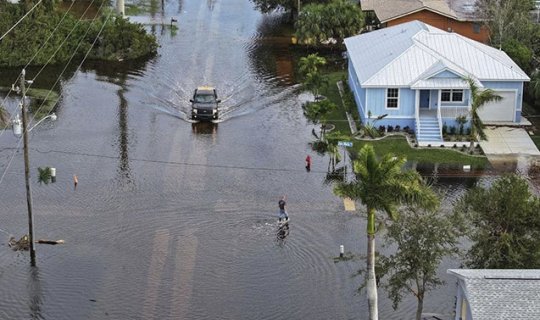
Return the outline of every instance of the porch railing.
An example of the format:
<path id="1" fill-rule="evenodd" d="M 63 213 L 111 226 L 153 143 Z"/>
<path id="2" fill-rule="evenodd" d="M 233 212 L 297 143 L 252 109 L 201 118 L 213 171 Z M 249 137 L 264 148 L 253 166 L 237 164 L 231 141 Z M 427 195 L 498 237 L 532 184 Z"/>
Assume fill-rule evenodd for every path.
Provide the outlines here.
<path id="1" fill-rule="evenodd" d="M 454 119 L 459 116 L 464 115 L 468 115 L 469 113 L 469 106 L 443 106 L 439 108 L 438 107 L 440 114 L 439 112 L 438 117 L 447 118 L 452 118 Z"/>
<path id="2" fill-rule="evenodd" d="M 417 106 L 415 109 L 415 134 L 418 138 L 418 134 L 420 130 L 420 123 L 419 119 L 420 117 L 419 113 L 419 109 Z"/>
<path id="3" fill-rule="evenodd" d="M 443 138 L 442 129 L 442 121 L 441 112 L 441 108 L 439 108 L 441 107 L 437 108 L 437 115 L 439 130 L 439 137 Z"/>

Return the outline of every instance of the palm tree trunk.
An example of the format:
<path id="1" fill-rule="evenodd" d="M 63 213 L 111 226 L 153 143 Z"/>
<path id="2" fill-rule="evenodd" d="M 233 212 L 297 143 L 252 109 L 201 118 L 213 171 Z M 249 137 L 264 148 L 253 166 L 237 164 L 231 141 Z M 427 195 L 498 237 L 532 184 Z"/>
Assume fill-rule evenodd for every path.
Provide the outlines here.
<path id="1" fill-rule="evenodd" d="M 366 284 L 368 302 L 369 316 L 369 320 L 378 320 L 378 312 L 377 287 L 375 273 L 375 210 L 371 208 L 368 208 L 368 215 L 367 236 L 368 240 L 367 257 L 367 286 Z"/>
<path id="2" fill-rule="evenodd" d="M 476 137 L 476 127 L 475 129 L 474 124 L 471 123 L 471 130 L 470 134 L 471 134 L 470 138 L 470 142 L 469 151 L 473 151 L 474 149 L 474 141 Z"/>

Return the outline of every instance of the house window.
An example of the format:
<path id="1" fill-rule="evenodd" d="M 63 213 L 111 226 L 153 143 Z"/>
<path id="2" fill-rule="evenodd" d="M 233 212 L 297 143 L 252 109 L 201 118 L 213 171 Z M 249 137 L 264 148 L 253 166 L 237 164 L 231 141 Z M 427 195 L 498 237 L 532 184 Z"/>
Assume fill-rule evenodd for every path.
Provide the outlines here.
<path id="1" fill-rule="evenodd" d="M 387 89 L 386 102 L 386 108 L 390 108 L 393 109 L 398 108 L 399 96 L 399 89 L 397 88 L 389 88 Z"/>
<path id="2" fill-rule="evenodd" d="M 473 23 L 473 31 L 475 34 L 479 34 L 481 29 L 481 25 L 478 23 Z"/>
<path id="3" fill-rule="evenodd" d="M 463 90 L 461 89 L 458 90 L 454 89 L 449 89 L 445 90 L 441 90 L 441 101 L 444 102 L 463 102 Z"/>

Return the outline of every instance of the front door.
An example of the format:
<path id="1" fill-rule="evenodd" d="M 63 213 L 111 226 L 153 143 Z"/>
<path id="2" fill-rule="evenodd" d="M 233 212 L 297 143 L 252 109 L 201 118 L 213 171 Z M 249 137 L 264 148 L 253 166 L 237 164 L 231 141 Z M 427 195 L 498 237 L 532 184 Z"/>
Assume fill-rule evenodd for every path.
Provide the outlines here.
<path id="1" fill-rule="evenodd" d="M 428 90 L 420 90 L 420 103 L 419 107 L 422 108 L 429 109 L 430 105 L 430 91 Z"/>

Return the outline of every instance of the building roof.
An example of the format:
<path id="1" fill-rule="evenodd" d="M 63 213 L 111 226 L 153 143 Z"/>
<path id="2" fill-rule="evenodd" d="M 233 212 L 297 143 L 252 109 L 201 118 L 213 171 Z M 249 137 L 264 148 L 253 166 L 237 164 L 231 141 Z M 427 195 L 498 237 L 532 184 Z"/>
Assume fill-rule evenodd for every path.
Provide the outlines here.
<path id="1" fill-rule="evenodd" d="M 447 273 L 455 275 L 459 279 L 471 311 L 473 319 L 478 320 L 519 319 L 540 319 L 540 269 L 520 270 L 514 270 L 480 269 L 476 270 L 466 269 L 450 269 Z"/>
<path id="2" fill-rule="evenodd" d="M 428 10 L 455 20 L 462 21 L 475 21 L 475 7 L 476 0 L 361 0 L 361 8 L 365 11 L 374 11 L 381 23 L 385 23 L 392 20 L 417 12 L 424 10 Z"/>
<path id="3" fill-rule="evenodd" d="M 347 38 L 345 40 L 349 58 L 355 69 L 360 83 L 364 87 L 409 87 L 420 80 L 426 80 L 436 75 L 437 71 L 447 70 L 462 77 L 469 76 L 477 81 L 530 81 L 529 77 L 504 52 L 467 38 L 458 34 L 444 31 L 419 21 L 413 21 L 402 24 Z"/>

